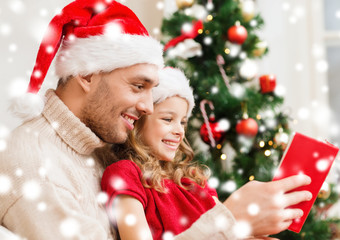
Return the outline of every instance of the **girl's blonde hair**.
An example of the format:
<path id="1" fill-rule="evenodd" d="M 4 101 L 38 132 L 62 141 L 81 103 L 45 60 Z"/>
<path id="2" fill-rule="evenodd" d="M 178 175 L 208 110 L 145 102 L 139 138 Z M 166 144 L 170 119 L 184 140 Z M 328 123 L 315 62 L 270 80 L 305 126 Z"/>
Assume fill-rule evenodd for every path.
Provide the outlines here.
<path id="1" fill-rule="evenodd" d="M 133 130 L 129 133 L 128 140 L 123 144 L 113 146 L 113 150 L 117 155 L 117 159 L 129 159 L 138 165 L 141 170 L 142 174 L 141 178 L 143 186 L 147 188 L 153 188 L 157 191 L 162 192 L 167 192 L 163 185 L 163 179 L 171 179 L 178 185 L 186 189 L 187 189 L 191 186 L 184 186 L 181 181 L 182 178 L 187 178 L 203 187 L 204 187 L 209 176 L 209 171 L 205 171 L 204 166 L 193 162 L 194 153 L 185 137 L 176 152 L 175 158 L 171 162 L 167 161 L 162 161 L 154 157 L 150 149 L 142 142 L 142 130 L 147 117 L 148 116 L 143 116 L 137 121 Z M 207 166 L 205 170 L 208 170 Z"/>

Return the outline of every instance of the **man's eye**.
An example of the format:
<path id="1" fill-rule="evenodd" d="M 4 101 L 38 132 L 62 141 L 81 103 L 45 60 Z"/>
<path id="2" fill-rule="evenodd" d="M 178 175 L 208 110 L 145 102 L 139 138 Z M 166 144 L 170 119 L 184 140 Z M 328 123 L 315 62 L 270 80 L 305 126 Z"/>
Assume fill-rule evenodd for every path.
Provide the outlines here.
<path id="1" fill-rule="evenodd" d="M 136 84 L 135 86 L 138 90 L 142 90 L 144 87 L 144 85 L 142 85 Z"/>

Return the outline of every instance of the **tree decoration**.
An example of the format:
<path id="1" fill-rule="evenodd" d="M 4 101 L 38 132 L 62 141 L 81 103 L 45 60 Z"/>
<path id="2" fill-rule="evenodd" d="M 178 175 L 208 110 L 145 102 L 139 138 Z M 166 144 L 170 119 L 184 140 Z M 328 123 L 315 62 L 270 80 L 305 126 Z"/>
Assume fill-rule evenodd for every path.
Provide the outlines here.
<path id="1" fill-rule="evenodd" d="M 197 56 L 201 56 L 202 54 L 202 47 L 199 43 L 192 39 L 185 39 L 184 41 L 179 43 L 174 47 L 168 50 L 167 55 L 168 56 L 171 58 L 179 57 L 183 59 L 186 59 Z"/>
<path id="2" fill-rule="evenodd" d="M 253 118 L 249 118 L 247 111 L 247 107 L 246 104 L 242 104 L 243 113 L 242 120 L 239 121 L 236 126 L 236 132 L 241 135 L 243 135 L 247 137 L 255 137 L 258 132 L 258 126 L 257 122 Z"/>
<path id="3" fill-rule="evenodd" d="M 226 41 L 225 45 L 225 49 L 224 51 L 226 55 L 230 58 L 234 58 L 238 56 L 240 54 L 241 50 L 241 45 L 233 43 L 229 42 L 231 41 Z"/>
<path id="4" fill-rule="evenodd" d="M 230 125 L 228 120 L 224 119 L 219 120 L 221 121 L 215 122 L 215 118 L 214 114 L 210 114 L 209 119 L 205 110 L 205 104 L 208 104 L 211 110 L 214 110 L 214 107 L 211 101 L 206 100 L 202 100 L 200 104 L 200 109 L 202 113 L 202 115 L 204 119 L 204 123 L 201 127 L 200 130 L 200 134 L 201 138 L 205 143 L 209 144 L 213 147 L 222 142 L 226 132 L 229 128 Z"/>
<path id="5" fill-rule="evenodd" d="M 268 45 L 266 41 L 261 41 L 255 44 L 255 48 L 252 52 L 255 57 L 261 57 L 266 51 L 268 47 Z"/>
<path id="6" fill-rule="evenodd" d="M 214 9 L 214 5 L 212 0 L 208 0 L 207 4 L 206 5 L 207 10 L 211 11 L 212 10 Z"/>
<path id="7" fill-rule="evenodd" d="M 278 133 L 275 134 L 274 138 L 274 142 L 284 150 L 286 148 L 289 141 L 289 136 L 288 134 L 284 132 L 282 127 L 280 127 Z"/>
<path id="8" fill-rule="evenodd" d="M 239 21 L 237 21 L 234 26 L 230 27 L 228 30 L 228 38 L 230 42 L 239 44 L 243 44 L 247 38 L 248 34 L 246 29 L 245 27 L 241 25 Z"/>
<path id="9" fill-rule="evenodd" d="M 203 6 L 199 4 L 195 4 L 190 8 L 185 9 L 185 14 L 188 16 L 190 16 L 203 21 L 207 18 L 208 13 L 206 8 Z"/>
<path id="10" fill-rule="evenodd" d="M 170 40 L 164 47 L 164 51 L 167 51 L 169 48 L 174 47 L 179 43 L 182 42 L 187 39 L 193 39 L 197 37 L 203 29 L 203 22 L 200 20 L 196 21 L 193 21 L 192 23 L 192 27 L 188 30 L 184 30 L 182 29 L 181 33 L 182 33 L 181 35 Z"/>
<path id="11" fill-rule="evenodd" d="M 238 122 L 236 126 L 236 132 L 239 134 L 244 135 L 248 137 L 252 137 L 256 136 L 256 135 L 258 131 L 258 125 L 256 121 L 252 118 L 246 118 L 248 119 L 243 119 Z"/>
<path id="12" fill-rule="evenodd" d="M 248 22 L 254 18 L 255 14 L 255 5 L 254 0 L 244 0 L 242 1 L 241 1 L 240 5 L 242 13 L 242 16 L 245 21 Z"/>
<path id="13" fill-rule="evenodd" d="M 222 55 L 218 55 L 216 59 L 217 64 L 219 68 L 221 75 L 228 89 L 230 89 L 230 84 L 228 76 L 227 76 L 225 71 L 223 67 L 224 63 L 225 65 L 224 57 L 223 59 Z"/>
<path id="14" fill-rule="evenodd" d="M 258 69 L 257 65 L 254 61 L 250 59 L 246 59 L 241 65 L 239 71 L 240 76 L 245 79 L 250 80 L 251 80 L 256 77 L 257 73 L 258 73 Z"/>
<path id="15" fill-rule="evenodd" d="M 328 183 L 326 182 L 324 182 L 318 194 L 318 198 L 325 200 L 328 199 L 331 194 L 331 189 Z"/>
<path id="16" fill-rule="evenodd" d="M 276 76 L 272 74 L 268 74 L 270 75 L 263 75 L 259 78 L 261 90 L 261 93 L 269 93 L 274 91 L 276 86 Z"/>
<path id="17" fill-rule="evenodd" d="M 176 0 L 176 4 L 179 9 L 187 8 L 192 6 L 193 5 L 195 1 L 193 0 Z"/>

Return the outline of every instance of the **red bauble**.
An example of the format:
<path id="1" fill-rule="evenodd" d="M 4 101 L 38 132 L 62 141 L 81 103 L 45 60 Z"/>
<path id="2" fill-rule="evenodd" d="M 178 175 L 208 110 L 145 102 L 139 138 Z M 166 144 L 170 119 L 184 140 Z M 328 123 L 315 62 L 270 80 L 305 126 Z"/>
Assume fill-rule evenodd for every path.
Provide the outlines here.
<path id="1" fill-rule="evenodd" d="M 260 82 L 261 91 L 262 93 L 266 93 L 273 92 L 276 86 L 276 79 L 275 75 L 269 74 L 271 75 L 263 75 L 259 78 Z"/>
<path id="2" fill-rule="evenodd" d="M 230 27 L 228 31 L 228 38 L 230 42 L 239 44 L 243 44 L 244 42 L 247 38 L 247 32 L 246 28 L 241 25 L 235 25 L 231 27 Z"/>
<path id="3" fill-rule="evenodd" d="M 210 119 L 209 123 L 209 127 L 210 126 L 213 138 L 214 139 L 216 144 L 218 144 L 222 142 L 225 135 L 226 131 L 225 129 L 221 127 L 219 122 L 212 122 Z M 206 123 L 205 123 L 201 126 L 200 133 L 201 138 L 205 143 L 210 144 L 212 144 L 211 143 Z"/>
<path id="4" fill-rule="evenodd" d="M 250 118 L 246 118 L 248 119 L 244 119 L 238 122 L 236 126 L 236 132 L 239 134 L 244 135 L 250 137 L 252 137 L 256 135 L 258 131 L 258 126 L 257 122 L 254 119 Z"/>

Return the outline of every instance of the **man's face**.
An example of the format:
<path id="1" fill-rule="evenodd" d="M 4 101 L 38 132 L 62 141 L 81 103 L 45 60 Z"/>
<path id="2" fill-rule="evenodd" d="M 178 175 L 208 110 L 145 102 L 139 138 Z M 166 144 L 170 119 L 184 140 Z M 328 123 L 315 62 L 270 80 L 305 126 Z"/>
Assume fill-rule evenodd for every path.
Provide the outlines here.
<path id="1" fill-rule="evenodd" d="M 81 116 L 81 120 L 99 137 L 104 141 L 110 143 L 122 143 L 126 141 L 128 132 L 133 129 L 135 121 L 139 119 L 142 114 L 151 114 L 153 110 L 152 88 L 158 84 L 158 69 L 155 65 L 147 64 L 138 64 L 128 67 L 114 70 L 110 73 L 105 73 L 94 75 L 91 78 L 98 78 L 98 82 L 85 101 Z"/>

